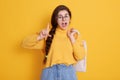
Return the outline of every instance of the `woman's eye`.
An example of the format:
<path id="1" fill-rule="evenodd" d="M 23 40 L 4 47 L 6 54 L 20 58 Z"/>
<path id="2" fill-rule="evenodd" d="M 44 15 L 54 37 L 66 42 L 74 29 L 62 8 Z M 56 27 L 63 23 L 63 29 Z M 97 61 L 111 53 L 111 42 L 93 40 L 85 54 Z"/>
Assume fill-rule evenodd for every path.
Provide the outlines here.
<path id="1" fill-rule="evenodd" d="M 60 19 L 63 17 L 61 16 L 57 17 Z"/>
<path id="2" fill-rule="evenodd" d="M 68 18 L 68 15 L 66 15 L 65 18 Z"/>

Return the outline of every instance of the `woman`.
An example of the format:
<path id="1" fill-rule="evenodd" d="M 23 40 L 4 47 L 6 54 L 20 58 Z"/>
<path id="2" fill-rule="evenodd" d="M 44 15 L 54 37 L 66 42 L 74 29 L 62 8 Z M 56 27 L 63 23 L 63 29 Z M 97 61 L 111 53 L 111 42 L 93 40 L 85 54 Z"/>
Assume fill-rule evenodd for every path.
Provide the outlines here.
<path id="1" fill-rule="evenodd" d="M 69 23 L 70 25 L 71 17 L 72 17 L 71 14 L 70 10 L 64 5 L 58 5 L 53 12 L 52 16 L 51 21 L 52 28 L 50 29 L 48 24 L 47 28 L 44 29 L 38 34 L 33 35 L 28 37 L 24 39 L 22 45 L 24 48 L 35 49 L 39 49 L 44 51 L 45 57 L 44 61 L 43 61 L 45 66 L 42 72 L 41 79 L 42 80 L 77 80 L 75 70 L 73 67 L 73 63 L 74 64 L 79 60 L 80 60 L 85 57 L 84 56 L 85 51 L 83 46 L 84 46 L 78 31 L 72 28 L 70 28 Z"/>

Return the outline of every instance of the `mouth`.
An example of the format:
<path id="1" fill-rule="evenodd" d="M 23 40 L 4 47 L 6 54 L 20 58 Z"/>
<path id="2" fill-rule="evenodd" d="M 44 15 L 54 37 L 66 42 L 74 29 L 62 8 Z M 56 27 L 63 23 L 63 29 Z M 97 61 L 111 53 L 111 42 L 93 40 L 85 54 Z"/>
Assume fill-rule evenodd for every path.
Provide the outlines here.
<path id="1" fill-rule="evenodd" d="M 66 27 L 67 26 L 67 22 L 63 22 L 62 25 L 62 27 Z"/>

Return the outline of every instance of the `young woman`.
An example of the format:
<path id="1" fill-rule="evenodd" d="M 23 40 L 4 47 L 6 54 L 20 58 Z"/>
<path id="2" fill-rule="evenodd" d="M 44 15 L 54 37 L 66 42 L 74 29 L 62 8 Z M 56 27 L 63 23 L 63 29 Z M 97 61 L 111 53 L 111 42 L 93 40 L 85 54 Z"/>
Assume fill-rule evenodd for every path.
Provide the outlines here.
<path id="1" fill-rule="evenodd" d="M 38 34 L 33 35 L 28 37 L 24 39 L 22 45 L 24 48 L 35 49 L 39 49 L 43 51 L 45 55 L 44 61 L 43 62 L 45 66 L 42 71 L 41 80 L 77 80 L 75 70 L 73 67 L 73 63 L 74 64 L 79 60 L 80 60 L 85 57 L 84 53 L 85 53 L 83 42 L 81 38 L 81 36 L 77 30 L 73 28 L 70 28 L 69 23 L 70 25 L 72 15 L 71 14 L 70 10 L 64 5 L 58 5 L 53 12 L 52 16 L 51 21 L 52 28 L 50 30 L 49 25 Z"/>

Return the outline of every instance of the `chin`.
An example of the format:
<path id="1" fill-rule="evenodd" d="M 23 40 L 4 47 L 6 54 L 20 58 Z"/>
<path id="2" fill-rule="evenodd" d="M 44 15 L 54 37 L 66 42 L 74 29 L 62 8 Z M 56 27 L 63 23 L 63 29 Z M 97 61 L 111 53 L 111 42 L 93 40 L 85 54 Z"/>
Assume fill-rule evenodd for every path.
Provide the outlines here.
<path id="1" fill-rule="evenodd" d="M 64 30 L 66 30 L 68 26 L 61 26 L 60 28 Z"/>
<path id="2" fill-rule="evenodd" d="M 68 28 L 66 27 L 61 27 L 61 29 L 66 30 Z"/>

